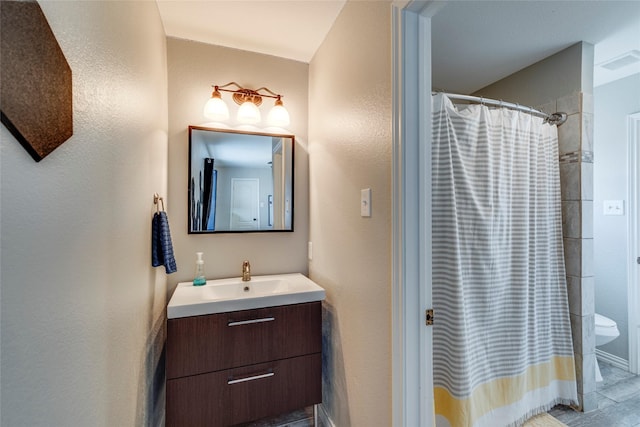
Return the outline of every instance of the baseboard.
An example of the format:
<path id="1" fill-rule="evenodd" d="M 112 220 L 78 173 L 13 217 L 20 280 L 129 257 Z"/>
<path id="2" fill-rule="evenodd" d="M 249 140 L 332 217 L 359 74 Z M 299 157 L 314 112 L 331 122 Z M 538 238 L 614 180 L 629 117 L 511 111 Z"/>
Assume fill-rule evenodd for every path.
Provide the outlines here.
<path id="1" fill-rule="evenodd" d="M 329 416 L 323 404 L 317 404 L 316 407 L 317 412 L 320 423 L 319 424 L 324 427 L 336 427 L 334 423 Z"/>
<path id="2" fill-rule="evenodd" d="M 629 361 L 596 348 L 596 355 L 597 359 L 610 364 L 626 371 L 629 371 Z"/>

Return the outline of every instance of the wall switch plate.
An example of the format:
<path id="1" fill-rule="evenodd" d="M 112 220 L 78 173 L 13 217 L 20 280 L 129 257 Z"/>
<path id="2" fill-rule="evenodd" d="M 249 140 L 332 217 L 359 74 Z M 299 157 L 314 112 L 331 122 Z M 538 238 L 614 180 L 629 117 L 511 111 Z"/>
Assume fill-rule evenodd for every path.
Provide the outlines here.
<path id="1" fill-rule="evenodd" d="M 313 258 L 313 246 L 312 242 L 309 241 L 308 244 L 308 259 L 310 262 Z"/>
<path id="2" fill-rule="evenodd" d="M 603 215 L 624 215 L 624 200 L 604 200 L 603 203 Z"/>
<path id="3" fill-rule="evenodd" d="M 372 189 L 368 188 L 366 189 L 362 189 L 361 192 L 361 217 L 371 217 L 371 190 Z"/>

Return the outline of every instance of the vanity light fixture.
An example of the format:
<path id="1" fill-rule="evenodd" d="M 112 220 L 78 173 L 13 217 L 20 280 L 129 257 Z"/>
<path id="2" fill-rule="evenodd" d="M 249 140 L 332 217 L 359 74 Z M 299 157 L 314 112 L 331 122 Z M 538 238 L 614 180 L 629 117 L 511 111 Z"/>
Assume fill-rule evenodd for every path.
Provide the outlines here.
<path id="1" fill-rule="evenodd" d="M 262 104 L 262 98 L 266 97 L 275 99 L 275 105 L 268 114 L 267 123 L 272 126 L 283 127 L 288 126 L 290 122 L 289 114 L 283 105 L 282 99 L 282 95 L 277 94 L 265 87 L 254 90 L 242 87 L 233 81 L 222 86 L 215 85 L 211 97 L 204 106 L 204 116 L 215 121 L 223 121 L 229 119 L 229 110 L 221 95 L 220 91 L 228 92 L 232 93 L 232 98 L 236 104 L 240 105 L 237 114 L 237 120 L 242 123 L 255 124 L 261 121 L 261 114 L 258 107 Z M 238 89 L 228 89 L 229 86 L 234 86 Z"/>
<path id="2" fill-rule="evenodd" d="M 218 86 L 214 86 L 214 90 L 210 98 L 207 102 L 204 107 L 204 116 L 212 120 L 217 121 L 226 121 L 229 117 L 229 112 L 228 108 L 226 104 L 222 99 L 219 90 Z"/>

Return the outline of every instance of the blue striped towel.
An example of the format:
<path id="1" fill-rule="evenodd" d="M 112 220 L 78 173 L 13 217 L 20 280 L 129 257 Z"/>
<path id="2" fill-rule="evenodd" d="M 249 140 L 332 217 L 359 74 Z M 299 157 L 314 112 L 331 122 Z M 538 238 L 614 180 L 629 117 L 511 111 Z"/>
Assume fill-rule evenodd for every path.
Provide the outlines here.
<path id="1" fill-rule="evenodd" d="M 168 219 L 165 211 L 155 212 L 152 222 L 152 266 L 156 267 L 161 265 L 165 265 L 165 270 L 167 274 L 173 273 L 177 271 L 176 262 L 174 256 L 172 243 L 169 226 Z"/>

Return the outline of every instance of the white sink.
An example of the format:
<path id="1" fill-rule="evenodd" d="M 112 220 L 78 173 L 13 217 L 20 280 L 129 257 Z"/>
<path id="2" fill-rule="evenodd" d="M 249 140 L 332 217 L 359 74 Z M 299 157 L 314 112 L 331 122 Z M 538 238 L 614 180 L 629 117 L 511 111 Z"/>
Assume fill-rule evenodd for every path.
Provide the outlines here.
<path id="1" fill-rule="evenodd" d="M 179 283 L 167 307 L 167 315 L 169 319 L 225 312 L 325 300 L 325 290 L 300 273 L 277 275 L 255 276 L 248 282 L 243 282 L 240 277 L 227 279 L 209 280 L 202 286 L 193 286 L 192 282 Z"/>

